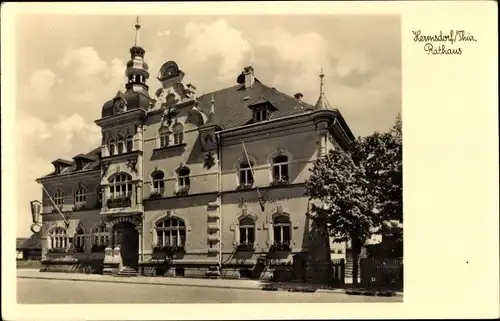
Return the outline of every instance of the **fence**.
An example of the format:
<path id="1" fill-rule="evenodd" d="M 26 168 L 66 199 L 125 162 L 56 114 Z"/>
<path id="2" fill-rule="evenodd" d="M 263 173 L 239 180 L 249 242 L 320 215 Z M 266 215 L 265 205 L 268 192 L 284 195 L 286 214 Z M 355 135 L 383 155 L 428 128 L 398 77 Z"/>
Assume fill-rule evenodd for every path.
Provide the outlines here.
<path id="1" fill-rule="evenodd" d="M 391 259 L 364 258 L 360 260 L 360 267 L 361 285 L 368 287 L 381 287 L 402 290 L 403 286 L 403 259 Z"/>

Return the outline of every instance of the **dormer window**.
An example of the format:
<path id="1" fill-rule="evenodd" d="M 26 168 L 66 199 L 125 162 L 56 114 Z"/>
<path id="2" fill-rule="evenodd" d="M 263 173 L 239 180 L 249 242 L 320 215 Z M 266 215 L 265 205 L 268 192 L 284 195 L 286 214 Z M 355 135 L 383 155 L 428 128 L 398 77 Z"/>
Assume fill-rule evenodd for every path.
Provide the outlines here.
<path id="1" fill-rule="evenodd" d="M 256 109 L 254 113 L 254 120 L 255 122 L 259 122 L 264 121 L 268 119 L 268 113 L 267 108 L 263 108 L 259 109 Z"/>
<path id="2" fill-rule="evenodd" d="M 93 160 L 93 158 L 92 158 L 87 155 L 83 154 L 79 154 L 73 158 L 75 162 L 76 168 L 76 170 L 84 170 Z"/>
<path id="3" fill-rule="evenodd" d="M 272 105 L 269 101 L 264 98 L 261 98 L 261 99 L 254 103 L 248 106 L 248 108 L 252 109 L 253 113 L 253 122 L 260 122 L 264 121 L 269 120 L 271 113 L 272 112 L 277 110 L 277 108 Z"/>
<path id="4" fill-rule="evenodd" d="M 73 163 L 69 161 L 61 159 L 58 159 L 52 162 L 55 172 L 56 175 L 64 173 L 69 167 L 73 166 Z"/>

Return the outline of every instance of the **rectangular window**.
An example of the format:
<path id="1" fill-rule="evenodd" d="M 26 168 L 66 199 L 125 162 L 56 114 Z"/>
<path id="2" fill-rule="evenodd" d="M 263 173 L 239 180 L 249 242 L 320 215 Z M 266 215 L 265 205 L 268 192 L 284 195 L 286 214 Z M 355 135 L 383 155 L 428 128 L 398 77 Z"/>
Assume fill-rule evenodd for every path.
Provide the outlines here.
<path id="1" fill-rule="evenodd" d="M 249 168 L 245 168 L 247 169 L 241 169 L 240 172 L 240 183 L 243 184 L 250 185 L 254 183 L 252 172 Z"/>
<path id="2" fill-rule="evenodd" d="M 160 138 L 160 146 L 161 148 L 165 147 L 169 145 L 169 135 L 161 135 Z"/>
<path id="3" fill-rule="evenodd" d="M 267 120 L 267 110 L 263 108 L 264 109 L 259 109 L 255 111 L 255 122 L 258 122 Z"/>

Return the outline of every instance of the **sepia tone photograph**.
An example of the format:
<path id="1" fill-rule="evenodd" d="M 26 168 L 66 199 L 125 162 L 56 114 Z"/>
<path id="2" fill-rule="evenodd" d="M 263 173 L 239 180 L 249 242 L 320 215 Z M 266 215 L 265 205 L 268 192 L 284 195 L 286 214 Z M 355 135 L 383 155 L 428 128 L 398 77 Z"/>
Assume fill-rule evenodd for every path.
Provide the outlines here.
<path id="1" fill-rule="evenodd" d="M 403 302 L 402 124 L 401 113 L 401 23 L 399 15 L 308 15 L 300 16 L 20 15 L 16 21 L 17 129 L 18 184 L 17 189 L 17 302 L 23 304 L 114 303 L 288 303 Z M 47 288 L 57 289 L 47 295 Z"/>

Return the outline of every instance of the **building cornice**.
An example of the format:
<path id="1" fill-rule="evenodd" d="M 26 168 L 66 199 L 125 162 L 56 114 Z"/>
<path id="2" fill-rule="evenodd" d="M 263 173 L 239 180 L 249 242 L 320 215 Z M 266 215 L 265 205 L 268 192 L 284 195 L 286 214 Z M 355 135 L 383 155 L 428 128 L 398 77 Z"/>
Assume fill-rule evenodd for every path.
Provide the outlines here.
<path id="1" fill-rule="evenodd" d="M 121 113 L 122 114 L 108 116 L 101 118 L 95 121 L 96 125 L 100 127 L 106 126 L 112 124 L 135 119 L 137 120 L 141 120 L 145 117 L 147 112 L 140 108 L 136 108 L 138 109 L 134 109 Z"/>
<path id="2" fill-rule="evenodd" d="M 95 174 L 100 173 L 101 169 L 100 168 L 98 169 L 87 170 L 83 171 L 73 172 L 65 174 L 61 174 L 52 176 L 37 178 L 35 181 L 38 183 L 42 183 L 54 181 L 59 180 L 68 180 L 80 178 L 82 176 L 86 176 L 90 174 Z"/>
<path id="3" fill-rule="evenodd" d="M 110 160 L 117 161 L 124 160 L 129 158 L 138 156 L 143 155 L 143 151 L 139 150 L 135 150 L 135 151 L 128 152 L 120 154 L 107 156 L 101 157 L 101 163 L 106 162 L 106 163 L 112 161 Z"/>

